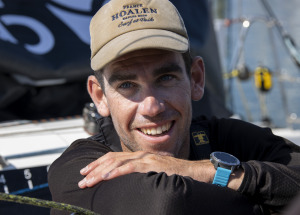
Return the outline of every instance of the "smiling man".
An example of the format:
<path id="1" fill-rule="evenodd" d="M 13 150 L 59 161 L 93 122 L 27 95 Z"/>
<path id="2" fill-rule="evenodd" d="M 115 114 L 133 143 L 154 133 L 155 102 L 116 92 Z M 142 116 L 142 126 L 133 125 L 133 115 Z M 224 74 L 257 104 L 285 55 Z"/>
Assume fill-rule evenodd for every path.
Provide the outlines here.
<path id="1" fill-rule="evenodd" d="M 192 72 L 192 81 L 185 69 L 184 62 L 181 54 L 164 50 L 152 49 L 147 49 L 126 54 L 122 57 L 118 58 L 107 65 L 103 71 L 104 86 L 100 88 L 96 78 L 92 76 L 89 79 L 89 91 L 94 101 L 99 104 L 98 108 L 99 112 L 102 116 L 111 116 L 118 134 L 120 137 L 123 151 L 146 151 L 159 154 L 169 155 L 177 157 L 188 158 L 189 152 L 189 129 L 191 121 L 192 112 L 191 107 L 191 98 L 200 99 L 203 94 L 204 78 L 202 59 L 198 58 L 198 63 L 201 67 L 199 71 Z M 195 79 L 198 79 L 199 83 L 195 83 Z M 101 89 L 105 87 L 105 92 Z"/>
<path id="2" fill-rule="evenodd" d="M 237 120 L 200 117 L 192 120 L 192 109 L 191 100 L 199 100 L 203 97 L 205 81 L 204 63 L 201 57 L 191 58 L 189 54 L 189 41 L 184 24 L 176 8 L 167 0 L 112 0 L 100 9 L 93 18 L 90 25 L 92 58 L 90 63 L 96 75 L 88 77 L 88 91 L 101 117 L 99 121 L 100 133 L 87 139 L 76 140 L 51 166 L 49 172 L 49 185 L 53 200 L 73 204 L 90 209 L 101 214 L 268 214 L 272 211 L 281 211 L 300 190 L 300 152 L 299 147 L 280 137 L 273 135 L 270 129 L 262 128 Z M 52 214 L 64 213 L 53 210 Z"/>

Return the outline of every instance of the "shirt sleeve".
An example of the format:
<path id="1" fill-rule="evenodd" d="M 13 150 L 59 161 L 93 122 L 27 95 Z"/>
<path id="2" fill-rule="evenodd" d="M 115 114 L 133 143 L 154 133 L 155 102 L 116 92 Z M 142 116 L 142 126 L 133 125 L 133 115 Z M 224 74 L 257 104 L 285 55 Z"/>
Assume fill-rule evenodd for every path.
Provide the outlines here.
<path id="1" fill-rule="evenodd" d="M 123 176 L 107 181 L 102 182 L 91 188 L 80 189 L 77 184 L 83 177 L 79 174 L 79 170 L 93 160 L 110 151 L 108 147 L 102 146 L 96 147 L 97 142 L 93 141 L 77 141 L 57 160 L 51 165 L 48 176 L 50 190 L 54 201 L 76 205 L 96 212 L 100 214 L 108 214 L 112 215 L 125 214 L 141 214 L 145 215 L 162 214 L 219 214 L 244 215 L 257 214 L 261 214 L 260 206 L 255 204 L 245 196 L 228 188 L 221 188 L 215 185 L 198 182 L 188 177 L 184 177 L 176 175 L 168 176 L 164 173 L 157 173 L 153 172 L 145 173 L 134 173 Z M 65 214 L 69 213 L 52 209 L 51 215 Z"/>
<path id="2" fill-rule="evenodd" d="M 274 211 L 281 211 L 300 191 L 300 150 L 298 146 L 287 140 L 272 133 L 271 129 L 267 128 L 263 128 L 238 120 L 220 120 L 220 123 L 213 124 L 218 133 L 214 135 L 214 141 L 218 143 L 214 150 L 223 150 L 233 154 L 240 159 L 245 173 L 243 181 L 238 191 Z"/>

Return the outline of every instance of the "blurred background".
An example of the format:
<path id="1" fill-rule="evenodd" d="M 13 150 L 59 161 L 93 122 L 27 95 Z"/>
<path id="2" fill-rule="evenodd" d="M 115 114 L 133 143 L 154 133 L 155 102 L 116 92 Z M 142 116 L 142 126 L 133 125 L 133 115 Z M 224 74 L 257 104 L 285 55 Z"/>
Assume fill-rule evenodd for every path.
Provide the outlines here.
<path id="1" fill-rule="evenodd" d="M 287 127 L 299 129 L 300 103 L 299 91 L 300 83 L 299 53 L 300 35 L 300 24 L 297 9 L 300 5 L 300 2 L 296 0 L 285 1 L 279 0 L 230 0 L 224 1 L 220 0 L 212 1 L 213 5 L 214 24 L 218 40 L 218 44 L 223 74 L 227 103 L 227 107 L 234 113 L 239 115 L 242 119 L 253 122 L 263 122 L 273 127 Z M 256 84 L 261 74 L 259 68 L 264 68 L 269 72 L 271 84 L 269 89 L 262 89 Z M 267 82 L 269 77 L 263 75 Z"/>
<path id="2" fill-rule="evenodd" d="M 297 46 L 300 42 L 300 25 L 297 9 L 300 5 L 300 1 L 294 0 L 285 1 L 281 0 L 204 0 L 200 1 L 192 0 L 185 1 L 171 0 L 182 15 L 190 37 L 192 55 L 200 55 L 204 58 L 206 67 L 206 91 L 203 100 L 199 102 L 193 102 L 194 116 L 205 114 L 209 116 L 228 117 L 233 115 L 244 120 L 256 123 L 261 123 L 274 127 L 284 127 L 299 128 L 300 104 L 299 93 L 299 55 Z M 0 0 L 0 121 L 23 120 L 36 120 L 81 115 L 85 104 L 91 102 L 86 90 L 86 82 L 87 76 L 93 74 L 90 68 L 89 23 L 92 16 L 106 1 L 102 0 L 29 0 Z"/>
<path id="3" fill-rule="evenodd" d="M 93 74 L 90 67 L 89 30 L 89 23 L 92 16 L 106 1 L 100 0 L 70 0 L 0 0 L 0 121 L 23 120 L 35 120 L 80 115 L 85 104 L 90 101 L 85 85 L 88 75 Z M 207 75 L 206 93 L 202 101 L 193 103 L 194 107 L 194 117 L 201 114 L 223 116 L 231 115 L 230 111 L 225 108 L 225 93 L 223 87 L 223 79 L 221 73 L 221 67 L 210 5 L 209 1 L 187 1 L 173 0 L 173 2 L 183 16 L 190 38 L 192 55 L 202 55 L 206 63 Z"/>

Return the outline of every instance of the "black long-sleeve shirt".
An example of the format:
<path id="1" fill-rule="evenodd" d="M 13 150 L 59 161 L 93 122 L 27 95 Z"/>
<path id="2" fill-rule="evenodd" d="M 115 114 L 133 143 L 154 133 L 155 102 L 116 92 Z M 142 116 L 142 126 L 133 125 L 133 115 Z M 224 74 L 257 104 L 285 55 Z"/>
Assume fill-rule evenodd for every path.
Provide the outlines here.
<path id="1" fill-rule="evenodd" d="M 300 148 L 284 138 L 273 135 L 269 128 L 262 128 L 239 120 L 229 119 L 222 119 L 202 117 L 192 121 L 191 132 L 191 160 L 208 159 L 211 151 L 222 151 L 230 153 L 240 159 L 241 165 L 245 172 L 244 179 L 238 191 L 196 181 L 190 178 L 177 175 L 168 176 L 164 173 L 133 173 L 110 180 L 102 182 L 91 188 L 80 189 L 77 184 L 84 177 L 78 172 L 81 168 L 110 151 L 121 151 L 120 141 L 114 129 L 110 118 L 101 118 L 100 134 L 89 138 L 75 141 L 51 166 L 48 175 L 49 185 L 53 200 L 76 205 L 92 210 L 101 214 L 224 214 L 244 214 L 269 214 L 269 210 L 274 211 L 281 211 L 300 190 Z M 52 210 L 52 214 L 64 214 L 64 212 Z"/>

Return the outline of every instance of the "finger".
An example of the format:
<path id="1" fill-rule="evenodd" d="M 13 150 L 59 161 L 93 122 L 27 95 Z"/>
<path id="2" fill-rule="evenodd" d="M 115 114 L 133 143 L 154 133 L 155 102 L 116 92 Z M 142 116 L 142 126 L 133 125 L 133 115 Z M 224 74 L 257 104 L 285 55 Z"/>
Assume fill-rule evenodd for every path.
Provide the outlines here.
<path id="1" fill-rule="evenodd" d="M 107 160 L 101 165 L 97 166 L 96 168 L 89 172 L 89 173 L 83 180 L 78 183 L 79 187 L 83 188 L 88 187 L 92 187 L 96 184 L 99 183 L 104 180 L 111 171 L 122 166 L 129 161 L 128 159 L 112 158 Z"/>
<path id="2" fill-rule="evenodd" d="M 108 156 L 105 156 L 110 153 L 108 153 L 106 154 L 94 161 L 90 163 L 86 166 L 80 170 L 80 174 L 85 175 L 87 175 L 88 174 L 103 162 L 103 158 Z"/>
<path id="3" fill-rule="evenodd" d="M 80 170 L 80 174 L 85 175 L 87 175 L 92 171 L 98 166 L 101 165 L 111 159 L 116 158 L 116 157 L 121 159 L 122 158 L 126 159 L 127 157 L 133 159 L 131 158 L 136 158 L 140 156 L 141 156 L 142 153 L 141 152 L 137 153 L 129 152 L 108 152 L 108 153 L 104 155 L 96 160 L 92 162 L 85 167 Z"/>
<path id="4" fill-rule="evenodd" d="M 82 174 L 87 176 L 77 184 L 81 188 L 91 187 L 100 182 L 104 180 L 108 180 L 119 176 L 131 173 L 137 171 L 136 165 L 130 164 L 127 166 L 121 167 L 125 164 L 133 161 L 137 162 L 143 160 L 142 158 L 149 154 L 145 152 L 131 152 L 127 153 L 123 152 L 118 153 L 114 152 L 110 152 L 90 164 L 81 171 Z M 119 170 L 116 168 L 120 168 Z M 141 165 L 137 166 L 140 167 Z"/>
<path id="5" fill-rule="evenodd" d="M 92 162 L 82 169 L 80 170 L 80 174 L 83 175 L 87 175 L 96 168 L 102 164 L 102 161 L 98 159 Z"/>
<path id="6" fill-rule="evenodd" d="M 115 156 L 115 153 L 113 152 L 109 152 L 107 153 L 101 157 L 94 161 L 89 164 L 85 167 L 80 170 L 80 174 L 85 175 L 87 175 L 96 168 L 107 160 Z"/>
<path id="7" fill-rule="evenodd" d="M 149 153 L 145 152 L 133 152 L 135 153 L 129 152 L 131 153 L 122 153 L 123 156 L 120 156 L 116 158 L 112 158 L 107 160 L 101 165 L 105 166 L 103 165 L 107 162 L 109 162 L 109 164 L 105 165 L 107 167 L 103 167 L 102 171 L 102 178 L 105 179 L 109 179 L 109 177 L 113 172 L 117 178 L 119 175 L 128 174 L 137 171 L 137 167 L 141 167 L 143 165 L 141 165 L 144 160 L 143 158 Z M 118 170 L 120 170 L 120 174 L 117 174 Z M 113 162 L 110 160 L 113 159 Z"/>
<path id="8" fill-rule="evenodd" d="M 146 168 L 144 168 L 145 164 L 136 160 L 132 160 L 134 161 L 128 162 L 125 164 L 116 168 L 115 168 L 109 172 L 108 172 L 104 175 L 103 176 L 103 180 L 111 180 L 111 179 L 125 175 L 136 172 L 144 173 L 147 172 Z"/>
<path id="9" fill-rule="evenodd" d="M 102 177 L 103 174 L 102 173 L 103 169 L 106 169 L 108 165 L 109 166 L 112 166 L 109 168 L 113 168 L 113 165 L 111 165 L 115 162 L 114 159 L 110 159 L 100 165 L 98 165 L 94 168 L 91 168 L 89 166 L 89 164 L 87 168 L 90 168 L 89 171 L 87 173 L 86 177 L 78 183 L 78 186 L 81 188 L 91 187 L 100 182 L 103 180 Z M 116 163 L 115 165 L 117 165 Z"/>
<path id="10" fill-rule="evenodd" d="M 107 167 L 102 169 L 102 178 L 103 180 L 107 180 L 127 174 L 133 173 L 134 172 L 138 172 L 142 173 L 147 172 L 153 170 L 154 167 L 152 166 L 153 162 L 157 161 L 157 159 L 154 159 L 153 156 L 158 156 L 153 154 L 145 152 L 136 152 L 134 153 L 129 153 L 129 154 L 117 159 L 111 165 L 107 165 L 105 166 Z M 153 166 L 157 166 L 159 165 L 155 165 Z M 109 160 L 105 161 L 108 162 Z"/>

